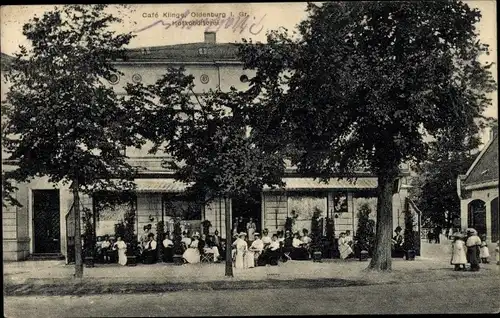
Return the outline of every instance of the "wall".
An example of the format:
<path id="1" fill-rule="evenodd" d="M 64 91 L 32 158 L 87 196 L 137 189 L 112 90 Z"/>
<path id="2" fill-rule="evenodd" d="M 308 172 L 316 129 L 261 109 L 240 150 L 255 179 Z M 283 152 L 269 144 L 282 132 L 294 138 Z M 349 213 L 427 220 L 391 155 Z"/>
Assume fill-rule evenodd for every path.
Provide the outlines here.
<path id="1" fill-rule="evenodd" d="M 283 194 L 266 192 L 263 195 L 263 208 L 264 214 L 262 218 L 262 229 L 267 228 L 271 235 L 275 233 L 279 230 L 283 230 L 285 223 L 287 215 L 288 217 L 287 204 L 287 198 L 286 194 Z"/>
<path id="2" fill-rule="evenodd" d="M 485 202 L 486 214 L 486 239 L 490 244 L 491 242 L 491 201 L 496 198 L 498 198 L 498 188 L 488 188 L 469 191 L 463 193 L 461 197 L 466 197 L 466 199 L 461 199 L 461 228 L 465 230 L 468 226 L 468 204 L 474 200 L 478 199 Z"/>
<path id="3" fill-rule="evenodd" d="M 225 199 L 216 198 L 206 204 L 204 214 L 204 219 L 210 221 L 212 225 L 210 229 L 210 233 L 214 233 L 216 229 L 219 233 L 219 236 L 224 239 L 226 238 L 226 231 L 225 220 L 226 222 L 225 213 Z M 232 213 L 230 213 L 231 219 L 232 217 Z"/>

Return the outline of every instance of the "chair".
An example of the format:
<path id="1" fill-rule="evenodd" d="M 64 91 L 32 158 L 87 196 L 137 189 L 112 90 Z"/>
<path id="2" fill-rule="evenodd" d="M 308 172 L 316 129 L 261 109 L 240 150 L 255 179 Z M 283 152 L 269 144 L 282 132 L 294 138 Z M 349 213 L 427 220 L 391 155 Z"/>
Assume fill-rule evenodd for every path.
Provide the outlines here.
<path id="1" fill-rule="evenodd" d="M 204 252 L 200 254 L 201 258 L 200 263 L 214 263 L 214 254 L 212 253 L 206 253 Z"/>

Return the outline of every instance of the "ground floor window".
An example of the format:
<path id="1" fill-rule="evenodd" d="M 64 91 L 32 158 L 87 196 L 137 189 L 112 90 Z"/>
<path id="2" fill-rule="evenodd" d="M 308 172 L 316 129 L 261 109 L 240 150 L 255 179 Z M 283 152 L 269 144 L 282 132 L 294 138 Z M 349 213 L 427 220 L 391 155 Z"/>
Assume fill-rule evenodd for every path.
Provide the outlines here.
<path id="1" fill-rule="evenodd" d="M 293 232 L 300 232 L 304 229 L 311 230 L 312 219 L 315 213 L 321 218 L 325 218 L 327 215 L 327 193 L 318 193 L 297 192 L 288 194 L 288 217 L 295 217 L 295 221 L 292 228 Z"/>

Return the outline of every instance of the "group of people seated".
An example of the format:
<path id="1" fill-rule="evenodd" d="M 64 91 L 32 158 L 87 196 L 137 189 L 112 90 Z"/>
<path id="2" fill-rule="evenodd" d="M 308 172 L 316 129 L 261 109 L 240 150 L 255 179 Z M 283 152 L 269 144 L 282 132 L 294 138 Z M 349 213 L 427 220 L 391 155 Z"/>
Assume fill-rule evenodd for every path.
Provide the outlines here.
<path id="1" fill-rule="evenodd" d="M 293 234 L 288 230 L 284 232 L 280 231 L 270 237 L 268 229 L 265 229 L 261 238 L 260 233 L 255 233 L 253 238 L 247 239 L 247 233 L 241 232 L 236 236 L 232 246 L 232 251 L 233 263 L 235 268 L 252 268 L 256 266 L 277 265 L 279 260 L 285 262 L 289 260 L 306 260 L 310 259 L 311 239 L 308 235 L 308 231 L 304 228 L 302 237 L 298 232 Z"/>
<path id="2" fill-rule="evenodd" d="M 121 237 L 117 237 L 115 242 L 115 237 L 106 235 L 103 237 L 98 237 L 96 247 L 96 255 L 99 262 L 104 263 L 115 263 L 117 262 L 122 265 L 126 265 L 127 261 L 126 252 L 127 246 Z"/>

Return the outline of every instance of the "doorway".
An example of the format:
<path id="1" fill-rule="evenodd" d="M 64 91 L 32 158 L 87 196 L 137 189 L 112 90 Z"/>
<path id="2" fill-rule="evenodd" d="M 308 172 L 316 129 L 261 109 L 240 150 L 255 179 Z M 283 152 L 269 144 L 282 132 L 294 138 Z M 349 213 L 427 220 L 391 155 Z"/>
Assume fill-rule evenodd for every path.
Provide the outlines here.
<path id="1" fill-rule="evenodd" d="M 261 192 L 254 192 L 251 196 L 242 198 L 236 198 L 232 200 L 232 218 L 233 216 L 232 224 L 234 223 L 234 219 L 242 217 L 246 233 L 246 225 L 250 218 L 255 222 L 256 226 L 256 232 L 260 232 L 261 222 Z"/>
<path id="2" fill-rule="evenodd" d="M 59 190 L 33 190 L 33 221 L 34 243 L 34 253 L 60 253 L 60 201 Z"/>

